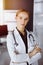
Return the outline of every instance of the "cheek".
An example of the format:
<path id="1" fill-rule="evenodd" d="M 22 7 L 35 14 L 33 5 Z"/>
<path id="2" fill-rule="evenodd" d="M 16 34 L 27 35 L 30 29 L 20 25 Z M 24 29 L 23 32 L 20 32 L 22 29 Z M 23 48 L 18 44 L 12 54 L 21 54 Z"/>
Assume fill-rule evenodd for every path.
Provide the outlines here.
<path id="1" fill-rule="evenodd" d="M 17 22 L 19 22 L 19 23 L 23 20 L 18 19 Z"/>
<path id="2" fill-rule="evenodd" d="M 27 25 L 28 21 L 27 22 L 26 20 L 25 25 Z"/>
<path id="3" fill-rule="evenodd" d="M 17 24 L 18 25 L 22 24 L 21 23 L 18 19 Z"/>

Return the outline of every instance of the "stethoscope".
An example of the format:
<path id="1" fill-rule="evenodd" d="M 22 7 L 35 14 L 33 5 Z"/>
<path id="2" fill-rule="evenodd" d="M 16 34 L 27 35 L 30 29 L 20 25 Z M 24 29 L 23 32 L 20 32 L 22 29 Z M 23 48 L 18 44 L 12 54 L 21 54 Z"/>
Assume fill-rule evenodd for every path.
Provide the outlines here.
<path id="1" fill-rule="evenodd" d="M 15 38 L 14 31 L 12 31 L 12 34 L 15 42 L 14 45 L 15 45 L 14 48 L 16 50 L 14 51 L 16 54 L 19 54 L 18 50 L 16 48 L 18 46 L 18 43 L 16 42 L 16 38 Z M 16 46 L 16 47 L 15 46 Z"/>
<path id="2" fill-rule="evenodd" d="M 14 47 L 15 48 L 15 51 L 14 51 L 17 54 L 19 53 L 18 50 L 16 48 L 18 46 L 18 43 L 16 42 L 16 38 L 15 38 L 14 31 L 12 31 L 12 34 L 15 42 L 14 45 L 16 45 Z M 29 39 L 30 39 L 32 46 L 35 46 L 32 44 L 31 37 L 32 37 L 33 43 L 35 40 L 33 36 L 31 33 L 29 34 Z M 16 47 L 15 47 L 16 46 Z"/>
<path id="3" fill-rule="evenodd" d="M 14 31 L 12 31 L 12 34 L 15 41 L 14 45 L 18 46 L 18 42 L 17 44 L 15 36 L 14 34 Z"/>
<path id="4" fill-rule="evenodd" d="M 30 41 L 32 36 L 33 42 L 35 41 L 34 37 L 30 32 L 29 37 Z"/>
<path id="5" fill-rule="evenodd" d="M 34 40 L 35 42 L 34 36 L 30 33 L 28 37 L 29 37 L 29 38 L 31 42 L 31 37 L 34 43 Z M 14 45 L 18 46 L 18 42 L 17 44 L 15 36 L 14 33 L 14 31 L 12 31 L 12 34 L 15 41 L 15 44 Z"/>

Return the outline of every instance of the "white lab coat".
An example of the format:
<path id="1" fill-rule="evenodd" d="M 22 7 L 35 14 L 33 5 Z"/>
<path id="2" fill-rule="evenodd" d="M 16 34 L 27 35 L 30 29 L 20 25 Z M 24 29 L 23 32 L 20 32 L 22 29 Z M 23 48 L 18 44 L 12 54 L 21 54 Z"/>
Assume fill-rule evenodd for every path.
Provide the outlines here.
<path id="1" fill-rule="evenodd" d="M 27 65 L 27 61 L 29 64 L 34 64 L 36 60 L 37 61 L 41 56 L 39 58 L 40 53 L 38 53 L 30 59 L 28 54 L 26 54 L 26 50 L 25 45 L 19 33 L 15 27 L 14 33 L 16 40 L 16 41 L 18 44 L 16 47 L 15 42 L 15 41 L 13 37 L 12 32 L 9 32 L 8 36 L 7 37 L 7 48 L 9 53 L 10 59 L 11 57 L 10 65 Z M 29 39 L 29 32 L 27 30 L 27 37 L 28 47 L 28 51 L 29 53 L 32 49 L 33 50 L 34 47 L 31 46 L 31 43 Z M 16 49 L 19 53 L 20 54 L 16 54 L 15 51 L 15 47 Z"/>

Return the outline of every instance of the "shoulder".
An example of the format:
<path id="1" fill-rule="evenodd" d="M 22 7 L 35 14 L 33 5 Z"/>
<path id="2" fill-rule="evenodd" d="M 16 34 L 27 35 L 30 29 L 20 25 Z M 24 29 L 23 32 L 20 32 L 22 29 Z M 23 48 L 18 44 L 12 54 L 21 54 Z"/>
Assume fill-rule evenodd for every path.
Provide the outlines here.
<path id="1" fill-rule="evenodd" d="M 7 38 L 8 37 L 11 35 L 13 34 L 11 33 L 13 32 L 9 31 L 8 32 Z"/>
<path id="2" fill-rule="evenodd" d="M 33 32 L 29 31 L 26 29 L 28 35 L 30 35 L 30 34 L 34 36 L 35 34 Z"/>
<path id="3" fill-rule="evenodd" d="M 7 39 L 8 38 L 12 38 L 13 36 L 12 35 L 13 31 L 8 31 Z"/>
<path id="4" fill-rule="evenodd" d="M 9 31 L 7 37 L 7 44 L 11 44 L 15 42 L 13 36 L 12 31 Z"/>
<path id="5" fill-rule="evenodd" d="M 28 37 L 36 40 L 36 35 L 34 34 L 35 33 L 27 30 L 26 29 Z"/>
<path id="6" fill-rule="evenodd" d="M 27 32 L 27 34 L 31 35 L 30 34 L 34 36 L 35 36 L 34 32 L 26 30 Z"/>

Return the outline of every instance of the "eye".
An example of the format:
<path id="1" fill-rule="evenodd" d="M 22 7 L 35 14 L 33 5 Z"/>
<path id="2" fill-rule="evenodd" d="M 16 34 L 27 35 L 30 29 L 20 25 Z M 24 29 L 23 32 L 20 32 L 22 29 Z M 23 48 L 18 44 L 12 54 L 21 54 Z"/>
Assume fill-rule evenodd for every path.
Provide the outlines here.
<path id="1" fill-rule="evenodd" d="M 25 20 L 28 20 L 28 18 L 25 18 Z"/>

